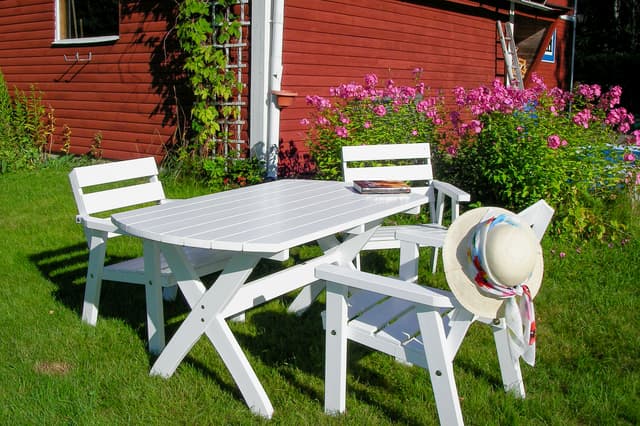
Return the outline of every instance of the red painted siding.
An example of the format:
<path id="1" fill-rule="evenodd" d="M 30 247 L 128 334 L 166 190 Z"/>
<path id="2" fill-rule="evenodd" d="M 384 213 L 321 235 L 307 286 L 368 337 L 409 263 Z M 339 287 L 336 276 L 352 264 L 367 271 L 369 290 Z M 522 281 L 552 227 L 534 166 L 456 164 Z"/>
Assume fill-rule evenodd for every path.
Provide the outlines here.
<path id="1" fill-rule="evenodd" d="M 0 3 L 0 67 L 10 88 L 14 86 L 27 91 L 32 83 L 43 92 L 45 104 L 55 108 L 56 134 L 59 143 L 64 124 L 71 128 L 71 150 L 75 153 L 87 153 L 95 135 L 100 132 L 103 138 L 102 147 L 106 158 L 120 159 L 152 155 L 162 158 L 164 144 L 170 141 L 174 132 L 172 107 L 153 83 L 159 68 L 152 72 L 152 64 L 158 64 L 154 55 L 167 30 L 167 23 L 148 14 L 123 7 L 120 23 L 120 40 L 108 45 L 54 46 L 55 22 L 54 2 L 38 0 L 24 1 L 5 0 Z M 64 54 L 70 59 L 77 54 L 86 59 L 91 52 L 92 60 L 87 62 L 65 62 Z M 167 117 L 165 107 L 172 113 Z"/>
<path id="2" fill-rule="evenodd" d="M 391 77 L 398 83 L 409 84 L 412 80 L 412 69 L 423 68 L 423 80 L 433 89 L 450 93 L 454 86 L 473 87 L 503 76 L 502 55 L 496 33 L 496 19 L 507 20 L 508 1 L 436 0 L 432 1 L 368 0 L 285 0 L 285 7 L 282 87 L 300 93 L 294 104 L 281 112 L 281 138 L 286 142 L 293 141 L 300 146 L 305 136 L 299 121 L 309 113 L 303 98 L 309 94 L 328 94 L 328 88 L 344 82 L 360 81 L 365 73 L 376 72 L 382 81 Z M 52 45 L 55 31 L 54 2 L 49 0 L 5 0 L 0 2 L 0 67 L 8 84 L 27 91 L 32 83 L 43 91 L 45 103 L 55 109 L 58 144 L 64 124 L 72 130 L 72 153 L 87 153 L 95 135 L 101 132 L 104 157 L 116 159 L 153 155 L 160 159 L 163 154 L 163 146 L 174 139 L 176 112 L 171 85 L 175 77 L 170 69 L 162 69 L 167 64 L 162 48 L 166 32 L 174 23 L 164 17 L 171 2 L 121 2 L 120 39 L 112 44 L 74 47 Z M 556 23 L 558 29 L 556 64 L 536 62 L 530 68 L 543 76 L 550 86 L 566 81 L 568 68 L 570 24 L 550 16 L 527 10 L 528 16 Z M 77 53 L 84 59 L 91 53 L 91 62 L 65 62 L 64 56 L 73 57 Z M 556 5 L 567 6 L 570 0 L 554 0 Z M 251 114 L 245 108 L 242 118 L 250 119 Z"/>
<path id="3" fill-rule="evenodd" d="M 287 142 L 292 140 L 299 145 L 305 138 L 304 130 L 298 122 L 312 111 L 305 105 L 304 96 L 311 94 L 328 95 L 328 87 L 352 81 L 361 82 L 366 73 L 376 72 L 381 79 L 393 78 L 398 83 L 411 84 L 413 68 L 423 68 L 423 81 L 434 90 L 441 90 L 448 95 L 455 86 L 474 87 L 504 76 L 502 53 L 497 37 L 496 20 L 508 21 L 508 2 L 474 1 L 465 0 L 424 2 L 363 0 L 356 2 L 348 0 L 286 0 L 285 7 L 283 59 L 284 63 L 282 86 L 300 94 L 294 106 L 283 111 L 281 117 L 281 138 Z M 532 70 L 540 72 L 550 86 L 558 84 L 566 77 L 559 69 L 567 63 L 537 64 Z M 553 22 L 557 18 L 540 16 L 531 9 L 526 9 L 527 15 Z M 562 45 L 565 32 L 564 27 L 558 33 L 558 46 Z M 565 6 L 568 0 L 555 3 Z"/>

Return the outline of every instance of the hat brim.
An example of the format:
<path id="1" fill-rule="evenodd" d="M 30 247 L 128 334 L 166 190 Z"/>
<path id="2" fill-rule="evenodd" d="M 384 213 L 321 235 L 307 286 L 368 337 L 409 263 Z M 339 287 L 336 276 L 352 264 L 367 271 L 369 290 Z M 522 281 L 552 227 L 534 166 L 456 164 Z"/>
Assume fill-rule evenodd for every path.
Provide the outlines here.
<path id="1" fill-rule="evenodd" d="M 492 319 L 502 317 L 501 310 L 504 303 L 503 299 L 494 298 L 480 291 L 465 268 L 469 263 L 469 243 L 476 225 L 492 215 L 506 214 L 516 216 L 513 212 L 497 207 L 484 207 L 471 210 L 458 217 L 448 229 L 443 247 L 443 259 L 445 274 L 449 287 L 460 304 L 469 311 L 479 316 Z M 526 283 L 533 299 L 541 286 L 543 272 L 543 257 L 541 248 L 538 244 L 534 269 Z"/>

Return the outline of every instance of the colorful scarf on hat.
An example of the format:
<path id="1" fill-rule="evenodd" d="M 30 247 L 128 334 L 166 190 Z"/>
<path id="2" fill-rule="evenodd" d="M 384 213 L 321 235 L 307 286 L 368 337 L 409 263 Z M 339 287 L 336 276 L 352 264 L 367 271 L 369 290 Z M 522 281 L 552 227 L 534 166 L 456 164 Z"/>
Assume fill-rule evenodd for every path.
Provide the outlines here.
<path id="1" fill-rule="evenodd" d="M 505 320 L 509 333 L 509 346 L 514 357 L 520 357 L 532 367 L 535 363 L 536 326 L 534 307 L 530 291 L 527 285 L 523 283 L 511 288 L 491 281 L 483 266 L 483 253 L 479 246 L 480 234 L 487 227 L 486 232 L 490 231 L 494 226 L 504 223 L 514 226 L 521 226 L 505 214 L 491 217 L 476 228 L 472 240 L 471 259 L 476 271 L 474 281 L 481 292 L 499 299 L 505 299 Z"/>

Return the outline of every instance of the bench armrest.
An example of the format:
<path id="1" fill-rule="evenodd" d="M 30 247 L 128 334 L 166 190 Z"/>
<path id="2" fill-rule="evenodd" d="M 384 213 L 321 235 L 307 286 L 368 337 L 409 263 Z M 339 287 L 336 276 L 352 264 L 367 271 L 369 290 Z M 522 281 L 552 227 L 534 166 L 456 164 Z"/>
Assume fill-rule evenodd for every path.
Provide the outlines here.
<path id="1" fill-rule="evenodd" d="M 117 227 L 111 222 L 110 218 L 99 218 L 88 216 L 76 215 L 76 222 L 83 225 L 85 227 L 94 230 L 102 231 L 112 233 L 117 232 Z"/>
<path id="2" fill-rule="evenodd" d="M 353 269 L 347 266 L 339 266 L 332 264 L 324 264 L 315 268 L 315 277 L 349 287 L 365 290 L 437 308 L 454 308 L 452 293 L 446 291 L 422 286 L 417 284 L 388 277 L 373 274 Z"/>
<path id="3" fill-rule="evenodd" d="M 431 185 L 433 189 L 437 194 L 437 200 L 435 204 L 430 204 L 430 211 L 432 223 L 442 225 L 443 221 L 444 206 L 445 202 L 445 197 L 449 197 L 451 200 L 451 219 L 453 223 L 459 214 L 459 207 L 461 202 L 466 202 L 470 201 L 470 195 L 464 191 L 451 184 L 435 180 L 433 180 Z"/>
<path id="4" fill-rule="evenodd" d="M 470 194 L 460 189 L 452 184 L 436 180 L 432 180 L 432 184 L 435 190 L 443 193 L 451 198 L 453 202 L 459 203 L 462 202 L 470 202 Z"/>

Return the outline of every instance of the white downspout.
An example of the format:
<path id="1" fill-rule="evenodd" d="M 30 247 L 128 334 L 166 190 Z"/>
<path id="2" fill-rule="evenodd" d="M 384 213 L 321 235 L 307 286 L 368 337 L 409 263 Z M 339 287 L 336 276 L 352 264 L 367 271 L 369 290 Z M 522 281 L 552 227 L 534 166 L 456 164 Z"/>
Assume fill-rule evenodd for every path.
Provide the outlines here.
<path id="1" fill-rule="evenodd" d="M 284 16 L 284 0 L 272 0 L 271 45 L 270 52 L 269 103 L 268 138 L 266 150 L 267 170 L 267 179 L 277 179 L 278 154 L 279 150 L 280 111 L 276 102 L 276 97 L 273 92 L 281 89 L 282 69 L 283 24 Z"/>
<path id="2" fill-rule="evenodd" d="M 249 134 L 251 155 L 266 163 L 266 148 L 268 137 L 269 108 L 271 97 L 269 91 L 269 84 L 270 60 L 269 53 L 271 41 L 270 31 L 271 21 L 271 0 L 253 2 L 251 9 L 251 48 L 249 98 L 250 103 L 249 110 L 250 117 L 249 124 Z"/>

